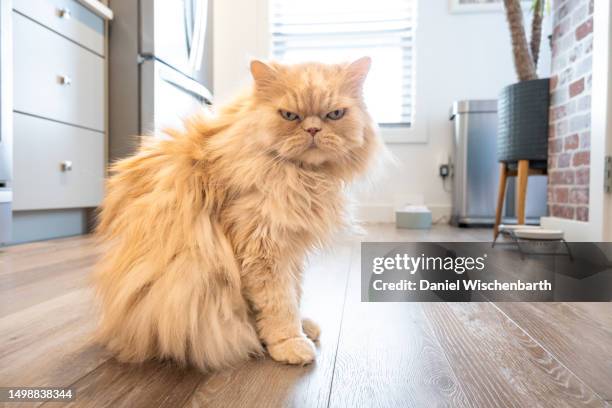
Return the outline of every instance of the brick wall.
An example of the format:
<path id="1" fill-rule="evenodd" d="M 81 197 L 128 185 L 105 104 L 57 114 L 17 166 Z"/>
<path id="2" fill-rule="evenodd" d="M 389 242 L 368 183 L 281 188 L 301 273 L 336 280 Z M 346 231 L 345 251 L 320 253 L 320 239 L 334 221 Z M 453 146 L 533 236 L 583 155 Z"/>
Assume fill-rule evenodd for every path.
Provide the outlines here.
<path id="1" fill-rule="evenodd" d="M 590 122 L 593 36 L 593 0 L 553 0 L 552 16 L 553 20 L 551 94 L 549 149 L 548 211 L 551 216 L 584 221 L 588 221 L 590 154 Z"/>

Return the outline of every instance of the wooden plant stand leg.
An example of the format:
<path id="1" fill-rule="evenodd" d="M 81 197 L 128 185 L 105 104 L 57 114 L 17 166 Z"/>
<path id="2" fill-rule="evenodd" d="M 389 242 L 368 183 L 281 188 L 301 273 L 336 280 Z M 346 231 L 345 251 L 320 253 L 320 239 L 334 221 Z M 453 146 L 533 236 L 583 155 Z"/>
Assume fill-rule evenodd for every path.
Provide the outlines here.
<path id="1" fill-rule="evenodd" d="M 529 160 L 518 160 L 517 181 L 517 195 L 516 200 L 517 216 L 517 224 L 521 225 L 525 224 L 525 213 L 526 203 L 527 185 L 529 173 Z"/>
<path id="2" fill-rule="evenodd" d="M 494 227 L 493 236 L 494 242 L 497 238 L 499 233 L 499 226 L 501 223 L 502 214 L 505 196 L 507 179 L 508 175 L 507 164 L 502 162 L 500 165 L 500 174 L 498 190 L 498 194 L 496 211 L 496 215 Z"/>

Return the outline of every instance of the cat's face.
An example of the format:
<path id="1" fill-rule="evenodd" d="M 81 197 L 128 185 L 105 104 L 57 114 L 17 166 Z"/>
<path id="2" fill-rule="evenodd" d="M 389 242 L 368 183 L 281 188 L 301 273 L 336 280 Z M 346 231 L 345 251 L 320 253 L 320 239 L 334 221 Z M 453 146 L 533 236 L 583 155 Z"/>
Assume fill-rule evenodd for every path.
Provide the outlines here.
<path id="1" fill-rule="evenodd" d="M 364 128 L 370 121 L 362 99 L 362 86 L 370 66 L 370 58 L 363 58 L 351 64 L 331 65 L 312 63 L 295 65 L 267 64 L 257 61 L 251 62 L 251 71 L 255 80 L 255 94 L 257 106 L 258 122 L 262 130 L 260 135 L 262 147 L 272 155 L 283 159 L 315 165 L 319 165 L 331 161 L 341 161 L 364 143 Z"/>

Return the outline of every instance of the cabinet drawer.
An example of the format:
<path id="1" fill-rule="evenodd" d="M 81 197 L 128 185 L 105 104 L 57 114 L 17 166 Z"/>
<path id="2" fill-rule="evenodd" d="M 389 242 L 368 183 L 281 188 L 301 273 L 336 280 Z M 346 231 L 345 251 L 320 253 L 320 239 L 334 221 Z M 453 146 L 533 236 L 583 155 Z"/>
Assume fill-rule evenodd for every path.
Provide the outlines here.
<path id="1" fill-rule="evenodd" d="M 14 113 L 14 157 L 13 210 L 49 209 L 97 206 L 101 201 L 103 194 L 104 172 L 104 134 L 43 119 Z M 71 163 L 71 170 L 64 168 Z"/>
<path id="2" fill-rule="evenodd" d="M 104 55 L 104 23 L 103 19 L 99 17 L 78 3 L 74 0 L 15 0 L 13 3 L 13 9 L 25 15 L 50 29 L 55 31 L 77 43 L 101 55 Z"/>
<path id="3" fill-rule="evenodd" d="M 98 130 L 104 130 L 104 58 L 92 53 L 19 14 L 13 12 L 14 22 L 14 110 Z"/>

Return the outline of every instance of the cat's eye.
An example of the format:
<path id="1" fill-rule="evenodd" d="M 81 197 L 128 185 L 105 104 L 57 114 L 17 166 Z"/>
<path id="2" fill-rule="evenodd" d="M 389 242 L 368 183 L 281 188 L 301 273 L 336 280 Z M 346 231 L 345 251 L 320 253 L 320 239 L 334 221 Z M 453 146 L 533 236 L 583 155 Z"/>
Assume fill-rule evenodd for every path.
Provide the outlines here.
<path id="1" fill-rule="evenodd" d="M 280 109 L 279 112 L 280 114 L 283 118 L 284 119 L 288 121 L 294 121 L 299 119 L 301 117 L 295 113 L 288 111 Z"/>
<path id="2" fill-rule="evenodd" d="M 341 119 L 344 115 L 346 111 L 346 109 L 338 109 L 328 113 L 326 116 L 326 118 L 333 120 L 337 120 Z"/>

